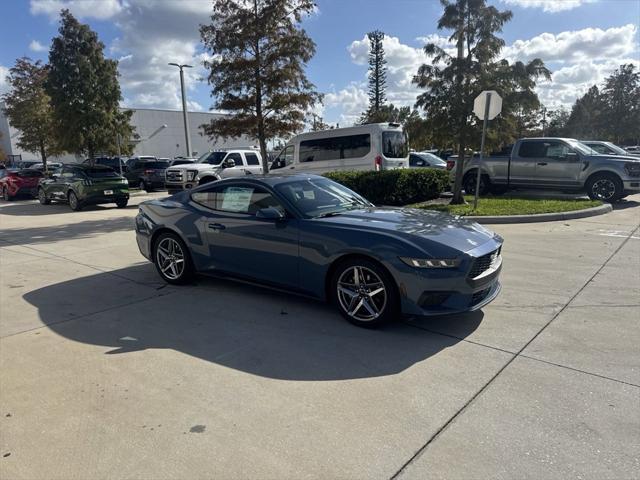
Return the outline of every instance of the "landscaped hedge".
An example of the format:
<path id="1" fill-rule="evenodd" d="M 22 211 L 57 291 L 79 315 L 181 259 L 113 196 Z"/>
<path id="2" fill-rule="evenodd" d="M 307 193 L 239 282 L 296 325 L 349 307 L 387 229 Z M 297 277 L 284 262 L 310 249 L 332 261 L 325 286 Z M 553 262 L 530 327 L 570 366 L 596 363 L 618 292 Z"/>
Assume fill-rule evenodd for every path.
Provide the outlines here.
<path id="1" fill-rule="evenodd" d="M 373 171 L 340 171 L 328 172 L 324 176 L 341 184 L 358 193 L 376 205 L 404 205 L 421 202 L 436 198 L 449 186 L 449 172 L 445 170 L 423 168 L 425 169 L 403 169 L 387 170 L 379 172 Z"/>

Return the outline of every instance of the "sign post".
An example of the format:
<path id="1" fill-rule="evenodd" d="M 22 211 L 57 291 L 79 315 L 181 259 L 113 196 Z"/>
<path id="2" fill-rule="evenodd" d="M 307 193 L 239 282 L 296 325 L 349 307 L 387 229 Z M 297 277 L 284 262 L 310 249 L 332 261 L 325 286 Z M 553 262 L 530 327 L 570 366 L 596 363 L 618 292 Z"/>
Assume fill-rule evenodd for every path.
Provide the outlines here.
<path id="1" fill-rule="evenodd" d="M 473 209 L 477 210 L 481 176 L 481 171 L 488 120 L 492 120 L 501 112 L 502 104 L 502 99 L 496 91 L 482 91 L 476 98 L 474 102 L 474 112 L 477 117 L 483 121 L 483 125 L 481 143 L 479 162 L 477 170 L 476 185 L 474 199 L 474 205 Z"/>

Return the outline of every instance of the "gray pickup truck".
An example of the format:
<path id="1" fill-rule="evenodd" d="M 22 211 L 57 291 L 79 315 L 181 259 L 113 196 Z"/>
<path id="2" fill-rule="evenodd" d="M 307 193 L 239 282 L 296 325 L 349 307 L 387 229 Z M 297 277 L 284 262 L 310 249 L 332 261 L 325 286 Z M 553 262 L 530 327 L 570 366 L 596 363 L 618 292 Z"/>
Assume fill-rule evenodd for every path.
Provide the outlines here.
<path id="1" fill-rule="evenodd" d="M 481 174 L 480 194 L 493 193 L 501 193 L 512 188 L 531 188 L 570 191 L 585 191 L 590 198 L 611 202 L 616 201 L 630 194 L 640 192 L 640 158 L 631 156 L 598 154 L 593 150 L 575 139 L 561 138 L 528 138 L 518 140 L 513 147 L 510 155 L 487 156 L 480 162 L 479 156 L 475 156 L 465 161 L 463 179 L 463 187 L 467 193 L 474 193 L 476 186 L 476 176 L 479 165 Z M 452 180 L 456 169 L 452 168 Z"/>

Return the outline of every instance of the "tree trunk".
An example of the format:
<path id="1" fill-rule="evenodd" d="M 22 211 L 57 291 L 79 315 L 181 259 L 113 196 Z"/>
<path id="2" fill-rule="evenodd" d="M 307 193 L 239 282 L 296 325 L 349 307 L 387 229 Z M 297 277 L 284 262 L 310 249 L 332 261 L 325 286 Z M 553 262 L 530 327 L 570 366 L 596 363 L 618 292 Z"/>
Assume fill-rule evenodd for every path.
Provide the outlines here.
<path id="1" fill-rule="evenodd" d="M 40 152 L 43 165 L 43 169 L 46 174 L 48 172 L 47 159 L 46 151 L 44 143 L 44 141 L 40 140 Z"/>
<path id="2" fill-rule="evenodd" d="M 465 24 L 464 19 L 464 11 L 459 11 L 458 33 L 457 44 L 457 54 L 458 70 L 456 76 L 457 89 L 459 93 L 457 102 L 461 109 L 458 127 L 459 133 L 459 154 L 456 163 L 456 171 L 451 204 L 464 204 L 465 201 L 462 195 L 462 177 L 464 164 L 466 124 L 467 116 L 464 110 L 464 92 L 463 87 L 464 77 L 463 73 L 464 47 L 464 28 Z M 464 8 L 464 4 L 459 6 Z"/>
<path id="3" fill-rule="evenodd" d="M 256 63 L 254 74 L 255 74 L 256 98 L 256 114 L 257 122 L 258 138 L 262 160 L 263 174 L 269 174 L 269 161 L 267 153 L 263 114 L 262 109 L 262 91 L 260 65 L 261 65 L 261 56 L 259 40 L 256 37 L 254 46 Z M 254 0 L 254 13 L 256 25 L 259 21 L 258 8 L 257 0 Z"/>

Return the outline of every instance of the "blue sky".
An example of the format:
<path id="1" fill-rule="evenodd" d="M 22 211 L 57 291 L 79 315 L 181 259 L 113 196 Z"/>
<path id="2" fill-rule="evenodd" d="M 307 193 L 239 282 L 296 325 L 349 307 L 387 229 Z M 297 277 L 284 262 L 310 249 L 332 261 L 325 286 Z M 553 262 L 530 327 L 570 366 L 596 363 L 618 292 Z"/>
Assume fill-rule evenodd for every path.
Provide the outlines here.
<path id="1" fill-rule="evenodd" d="M 204 57 L 197 30 L 199 24 L 207 22 L 211 4 L 210 0 L 14 0 L 3 3 L 4 20 L 0 35 L 0 91 L 7 89 L 4 76 L 17 57 L 25 55 L 46 60 L 51 38 L 57 34 L 57 14 L 64 6 L 94 29 L 105 44 L 107 55 L 120 60 L 121 83 L 126 107 L 180 108 L 178 74 L 165 64 L 170 61 L 187 62 L 197 66 L 187 77 L 190 109 L 207 111 L 211 106 L 208 85 L 199 79 L 206 73 L 200 65 Z M 347 126 L 366 108 L 366 32 L 378 28 L 386 33 L 385 46 L 389 68 L 388 98 L 395 104 L 412 105 L 418 91 L 410 83 L 411 76 L 425 59 L 420 50 L 426 39 L 438 42 L 447 49 L 446 32 L 437 32 L 436 25 L 442 9 L 437 0 L 317 0 L 318 12 L 304 21 L 303 26 L 317 44 L 316 55 L 309 64 L 307 72 L 310 79 L 325 96 L 324 105 L 315 109 L 326 121 Z M 506 26 L 503 37 L 507 44 L 503 54 L 506 58 L 526 60 L 539 55 L 554 72 L 553 82 L 539 86 L 538 92 L 544 103 L 550 107 L 569 105 L 592 84 L 600 82 L 621 63 L 639 61 L 638 38 L 640 0 L 488 0 L 499 9 L 511 9 L 515 17 Z"/>

